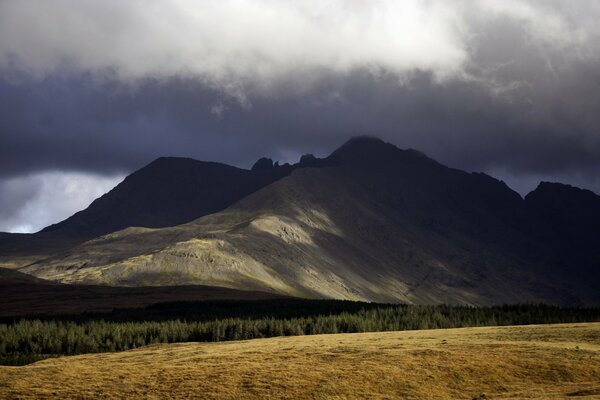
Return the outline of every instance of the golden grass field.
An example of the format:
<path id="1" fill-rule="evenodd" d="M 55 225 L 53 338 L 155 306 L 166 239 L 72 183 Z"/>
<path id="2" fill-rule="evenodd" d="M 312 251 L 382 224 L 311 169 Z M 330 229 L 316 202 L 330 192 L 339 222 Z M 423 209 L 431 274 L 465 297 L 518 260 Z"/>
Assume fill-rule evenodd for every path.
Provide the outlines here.
<path id="1" fill-rule="evenodd" d="M 20 367 L 0 367 L 0 398 L 144 398 L 307 399 L 375 399 L 415 398 L 422 399 L 545 399 L 560 398 L 585 399 L 600 398 L 600 323 L 473 328 L 354 334 L 340 334 L 274 338 L 232 342 L 155 345 L 127 352 L 83 355 L 50 359 Z"/>

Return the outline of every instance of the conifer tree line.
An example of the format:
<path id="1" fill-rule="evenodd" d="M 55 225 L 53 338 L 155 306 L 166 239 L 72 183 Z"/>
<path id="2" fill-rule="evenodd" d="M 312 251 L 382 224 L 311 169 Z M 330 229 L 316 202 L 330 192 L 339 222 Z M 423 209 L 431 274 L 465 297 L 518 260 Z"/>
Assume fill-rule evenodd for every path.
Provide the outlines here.
<path id="1" fill-rule="evenodd" d="M 400 305 L 334 301 L 297 300 L 279 301 L 239 302 L 186 303 L 173 303 L 148 307 L 140 310 L 118 310 L 105 314 L 93 314 L 67 317 L 19 318 L 0 324 L 0 364 L 19 365 L 54 356 L 101 352 L 122 351 L 152 344 L 195 341 L 208 342 L 301 335 L 446 328 L 484 326 L 587 322 L 600 321 L 600 308 L 563 308 L 545 305 L 524 305 L 491 307 Z M 129 315 L 130 321 L 124 320 Z"/>

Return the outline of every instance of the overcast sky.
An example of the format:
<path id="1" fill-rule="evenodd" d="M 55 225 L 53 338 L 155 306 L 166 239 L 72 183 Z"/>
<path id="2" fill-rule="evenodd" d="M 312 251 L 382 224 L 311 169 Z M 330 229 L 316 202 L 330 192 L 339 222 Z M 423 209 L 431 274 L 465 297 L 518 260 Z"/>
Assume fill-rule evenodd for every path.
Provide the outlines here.
<path id="1" fill-rule="evenodd" d="M 558 0 L 289 1 L 275 0 L 239 1 L 0 0 L 0 231 L 32 232 L 69 216 L 118 183 L 127 174 L 162 155 L 185 156 L 249 167 L 258 157 L 267 156 L 280 161 L 295 161 L 302 153 L 327 154 L 350 137 L 361 134 L 376 135 L 403 148 L 415 148 L 448 165 L 470 171 L 483 171 L 503 180 L 523 195 L 541 180 L 559 181 L 600 191 L 600 2 L 593 0 Z"/>

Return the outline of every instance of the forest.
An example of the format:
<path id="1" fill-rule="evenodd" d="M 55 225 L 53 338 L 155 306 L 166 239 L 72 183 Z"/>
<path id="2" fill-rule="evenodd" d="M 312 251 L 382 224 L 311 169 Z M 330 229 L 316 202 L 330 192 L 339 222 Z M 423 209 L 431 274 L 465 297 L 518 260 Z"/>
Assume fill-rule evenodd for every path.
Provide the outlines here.
<path id="1" fill-rule="evenodd" d="M 588 322 L 600 321 L 600 308 L 569 308 L 540 304 L 512 305 L 485 307 L 438 305 L 432 306 L 367 303 L 347 301 L 283 299 L 279 300 L 188 302 L 162 303 L 139 309 L 116 309 L 107 313 L 90 313 L 74 315 L 30 316 L 3 319 L 0 324 L 0 365 L 21 365 L 50 357 L 88 353 L 121 351 L 158 343 L 197 342 L 208 342 L 262 338 L 280 336 L 428 329 L 487 326 Z"/>

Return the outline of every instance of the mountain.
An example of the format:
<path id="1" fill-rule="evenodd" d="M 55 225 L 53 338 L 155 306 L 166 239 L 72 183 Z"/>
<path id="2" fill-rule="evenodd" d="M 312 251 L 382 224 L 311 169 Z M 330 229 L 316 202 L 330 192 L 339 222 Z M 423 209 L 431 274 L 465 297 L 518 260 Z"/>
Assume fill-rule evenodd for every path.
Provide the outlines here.
<path id="1" fill-rule="evenodd" d="M 153 228 L 178 225 L 221 210 L 247 195 L 290 173 L 291 167 L 254 168 L 247 170 L 212 162 L 204 162 L 186 158 L 162 157 L 130 175 L 122 182 L 109 192 L 96 200 L 86 209 L 57 224 L 44 228 L 41 233 L 53 232 L 68 236 L 83 237 L 94 237 L 132 226 L 147 227 Z"/>
<path id="2" fill-rule="evenodd" d="M 469 173 L 447 167 L 414 150 L 403 150 L 375 138 L 363 137 L 350 140 L 326 158 L 303 157 L 303 162 L 293 167 L 280 167 L 262 160 L 251 174 L 266 171 L 271 182 L 218 212 L 203 207 L 204 216 L 181 225 L 159 228 L 132 227 L 100 236 L 70 249 L 33 262 L 19 271 L 62 282 L 129 286 L 198 284 L 270 292 L 302 297 L 320 297 L 392 302 L 484 304 L 530 302 L 545 302 L 565 304 L 600 304 L 600 296 L 597 285 L 598 258 L 599 236 L 590 234 L 598 225 L 597 196 L 590 192 L 577 192 L 572 196 L 554 188 L 547 191 L 544 183 L 524 199 L 502 182 L 482 173 Z M 205 188 L 205 198 L 221 198 L 221 191 L 230 189 L 228 182 Z M 567 255 L 585 248 L 585 257 Z M 161 215 L 172 215 L 167 206 Z M 159 182 L 149 181 L 157 189 Z"/>
<path id="3" fill-rule="evenodd" d="M 36 260 L 67 251 L 74 246 L 92 238 L 132 226 L 153 228 L 178 225 L 223 209 L 251 193 L 289 174 L 294 167 L 287 165 L 282 166 L 276 165 L 269 159 L 259 160 L 251 170 L 247 170 L 212 162 L 203 162 L 187 158 L 161 157 L 130 175 L 109 192 L 94 201 L 89 207 L 58 223 L 47 227 L 35 234 L 12 234 L 0 232 L 0 267 L 17 268 L 28 265 Z"/>
<path id="4" fill-rule="evenodd" d="M 533 232 L 538 238 L 548 244 L 552 251 L 553 256 L 563 264 L 568 266 L 568 273 L 578 275 L 585 279 L 589 279 L 600 283 L 600 197 L 591 191 L 577 188 L 569 185 L 557 183 L 542 182 L 537 188 L 525 197 L 528 212 L 535 224 Z"/>

